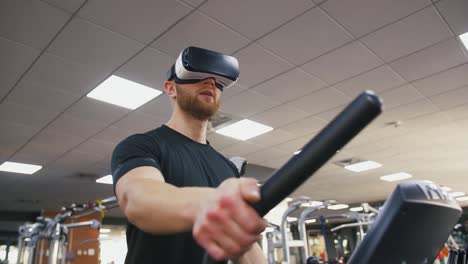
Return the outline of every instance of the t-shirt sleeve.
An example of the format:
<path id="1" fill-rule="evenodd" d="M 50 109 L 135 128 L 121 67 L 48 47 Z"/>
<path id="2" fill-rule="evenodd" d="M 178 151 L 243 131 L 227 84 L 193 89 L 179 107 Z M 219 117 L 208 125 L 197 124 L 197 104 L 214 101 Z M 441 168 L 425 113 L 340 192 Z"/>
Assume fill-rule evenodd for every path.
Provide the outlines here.
<path id="1" fill-rule="evenodd" d="M 125 139 L 117 145 L 113 152 L 111 160 L 111 168 L 113 180 L 114 192 L 117 181 L 124 175 L 131 170 L 138 167 L 147 166 L 155 167 L 160 170 L 160 153 L 159 148 L 154 140 L 152 140 L 149 136 L 142 134 L 135 134 Z"/>

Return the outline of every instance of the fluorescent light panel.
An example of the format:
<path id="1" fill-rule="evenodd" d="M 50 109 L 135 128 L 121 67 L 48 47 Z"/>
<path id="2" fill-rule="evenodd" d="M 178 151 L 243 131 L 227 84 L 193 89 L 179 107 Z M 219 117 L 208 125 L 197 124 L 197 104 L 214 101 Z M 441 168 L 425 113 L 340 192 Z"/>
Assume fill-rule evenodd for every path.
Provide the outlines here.
<path id="1" fill-rule="evenodd" d="M 97 183 L 108 184 L 113 184 L 113 182 L 112 175 L 108 175 L 104 176 L 96 180 Z"/>
<path id="2" fill-rule="evenodd" d="M 298 220 L 297 217 L 289 217 L 289 216 L 286 218 L 287 222 L 293 222 Z"/>
<path id="3" fill-rule="evenodd" d="M 231 137 L 240 140 L 246 140 L 263 134 L 269 132 L 273 130 L 273 128 L 253 121 L 246 119 L 242 120 L 225 127 L 218 130 L 215 132 L 229 137 Z"/>
<path id="4" fill-rule="evenodd" d="M 464 33 L 460 35 L 459 36 L 460 39 L 464 45 L 467 50 L 468 50 L 468 32 L 467 32 L 465 33 Z"/>
<path id="5" fill-rule="evenodd" d="M 349 208 L 349 205 L 345 204 L 335 204 L 337 205 L 332 205 L 328 206 L 328 209 L 331 210 L 339 210 Z"/>
<path id="6" fill-rule="evenodd" d="M 413 176 L 409 174 L 404 172 L 400 172 L 402 173 L 398 173 L 387 175 L 380 177 L 380 179 L 386 181 L 390 182 L 397 181 L 410 178 Z"/>
<path id="7" fill-rule="evenodd" d="M 101 228 L 100 231 L 101 235 L 102 234 L 110 233 L 111 231 L 111 229 L 103 228 Z"/>
<path id="8" fill-rule="evenodd" d="M 308 224 L 312 223 L 316 223 L 318 221 L 315 219 L 309 219 L 304 221 L 306 222 L 304 223 Z"/>
<path id="9" fill-rule="evenodd" d="M 363 207 L 359 207 L 361 206 L 357 207 L 354 207 L 349 209 L 350 211 L 355 212 L 360 212 L 364 210 Z"/>
<path id="10" fill-rule="evenodd" d="M 158 96 L 163 92 L 135 82 L 113 75 L 87 94 L 88 97 L 123 107 L 134 110 L 144 104 Z"/>
<path id="11" fill-rule="evenodd" d="M 356 172 L 360 172 L 373 169 L 378 168 L 382 166 L 382 164 L 372 161 L 365 161 L 363 162 L 356 163 L 349 165 L 345 166 L 344 168 L 351 171 Z"/>
<path id="12" fill-rule="evenodd" d="M 36 172 L 42 168 L 42 166 L 38 165 L 29 164 L 13 162 L 9 162 L 7 161 L 0 165 L 0 171 L 16 173 L 27 174 L 32 174 Z"/>

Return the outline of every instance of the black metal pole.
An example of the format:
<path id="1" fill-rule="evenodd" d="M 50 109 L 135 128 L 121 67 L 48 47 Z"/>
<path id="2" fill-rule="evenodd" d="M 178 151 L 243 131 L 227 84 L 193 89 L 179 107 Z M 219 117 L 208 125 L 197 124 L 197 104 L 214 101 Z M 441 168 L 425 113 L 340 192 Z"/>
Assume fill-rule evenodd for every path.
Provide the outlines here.
<path id="1" fill-rule="evenodd" d="M 382 100 L 370 90 L 362 93 L 355 99 L 316 136 L 305 145 L 300 153 L 295 155 L 280 168 L 264 183 L 260 189 L 261 195 L 261 200 L 251 206 L 259 213 L 262 217 L 295 190 L 344 146 L 376 117 L 382 112 Z M 206 253 L 203 262 L 205 264 L 222 264 L 227 261 L 215 261 Z"/>

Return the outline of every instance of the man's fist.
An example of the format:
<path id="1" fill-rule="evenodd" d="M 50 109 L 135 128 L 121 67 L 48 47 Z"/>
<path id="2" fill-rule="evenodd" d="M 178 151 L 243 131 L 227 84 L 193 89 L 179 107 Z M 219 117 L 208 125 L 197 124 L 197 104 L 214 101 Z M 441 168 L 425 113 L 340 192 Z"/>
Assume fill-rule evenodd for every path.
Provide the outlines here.
<path id="1" fill-rule="evenodd" d="M 260 195 L 256 180 L 251 178 L 230 178 L 223 182 L 208 199 L 205 203 L 201 205 L 201 209 L 196 216 L 193 228 L 193 235 L 196 241 L 216 260 L 236 259 L 249 250 L 253 243 L 261 238 L 260 233 L 267 227 L 267 221 L 260 217 L 255 210 L 250 207 L 248 203 L 254 203 L 260 200 Z"/>

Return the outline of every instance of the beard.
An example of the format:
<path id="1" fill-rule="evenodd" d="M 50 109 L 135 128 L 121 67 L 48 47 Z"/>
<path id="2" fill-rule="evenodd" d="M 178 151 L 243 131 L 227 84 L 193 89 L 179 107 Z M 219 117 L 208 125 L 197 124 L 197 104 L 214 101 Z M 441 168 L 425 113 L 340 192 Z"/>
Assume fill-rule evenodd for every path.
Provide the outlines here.
<path id="1" fill-rule="evenodd" d="M 179 87 L 181 86 L 176 85 L 176 89 L 177 93 L 176 102 L 183 111 L 189 114 L 195 118 L 195 119 L 203 121 L 208 120 L 214 115 L 219 108 L 219 100 L 216 100 L 216 97 L 213 98 L 214 102 L 209 103 L 202 100 L 198 97 L 198 94 L 194 96 L 186 91 L 187 88 Z"/>

